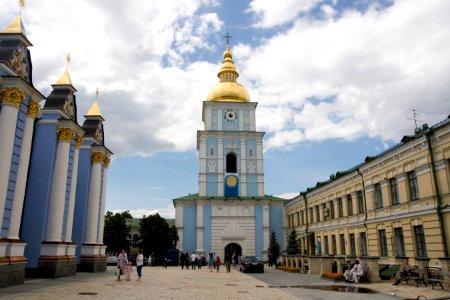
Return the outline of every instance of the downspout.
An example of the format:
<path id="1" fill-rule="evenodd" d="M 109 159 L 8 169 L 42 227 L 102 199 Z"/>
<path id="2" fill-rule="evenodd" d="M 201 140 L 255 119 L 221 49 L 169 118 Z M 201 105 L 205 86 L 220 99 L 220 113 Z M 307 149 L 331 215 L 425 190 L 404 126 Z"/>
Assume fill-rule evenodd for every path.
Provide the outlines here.
<path id="1" fill-rule="evenodd" d="M 443 240 L 444 248 L 444 257 L 448 257 L 448 251 L 446 234 L 445 229 L 443 222 L 442 209 L 441 205 L 442 201 L 438 183 L 437 178 L 435 166 L 434 155 L 432 149 L 431 141 L 430 136 L 433 134 L 434 130 L 430 128 L 425 134 L 427 142 L 428 151 L 430 156 L 431 161 L 431 165 L 435 190 L 436 191 L 437 209 L 439 223 Z"/>
<path id="2" fill-rule="evenodd" d="M 310 255 L 310 249 L 309 240 L 308 231 L 309 227 L 308 216 L 308 209 L 307 194 L 306 192 L 301 192 L 300 195 L 302 195 L 304 199 L 305 203 L 305 207 L 306 223 L 305 233 L 306 237 L 307 252 L 309 252 L 306 254 Z"/>
<path id="3" fill-rule="evenodd" d="M 362 184 L 362 194 L 364 205 L 365 217 L 364 222 L 363 224 L 367 231 L 367 227 L 366 223 L 368 216 L 367 210 L 367 206 L 365 194 L 365 186 L 363 176 L 358 166 L 357 170 L 356 168 L 358 174 L 361 176 Z"/>

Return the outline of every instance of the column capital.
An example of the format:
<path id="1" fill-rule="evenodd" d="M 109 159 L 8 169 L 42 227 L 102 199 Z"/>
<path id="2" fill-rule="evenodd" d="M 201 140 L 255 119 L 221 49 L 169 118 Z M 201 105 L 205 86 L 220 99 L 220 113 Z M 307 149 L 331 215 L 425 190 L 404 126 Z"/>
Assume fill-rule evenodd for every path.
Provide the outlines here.
<path id="1" fill-rule="evenodd" d="M 28 109 L 27 114 L 28 116 L 34 119 L 40 111 L 40 105 L 36 102 L 32 100 L 31 100 L 28 105 Z"/>
<path id="2" fill-rule="evenodd" d="M 58 141 L 64 141 L 70 143 L 74 135 L 74 130 L 70 128 L 58 128 L 56 133 L 57 135 Z"/>
<path id="3" fill-rule="evenodd" d="M 83 137 L 78 135 L 76 138 L 76 142 L 75 145 L 76 149 L 79 149 L 81 144 L 83 140 Z"/>
<path id="4" fill-rule="evenodd" d="M 109 157 L 105 157 L 104 160 L 104 165 L 106 169 L 108 169 L 111 159 Z"/>
<path id="5" fill-rule="evenodd" d="M 14 107 L 19 108 L 22 103 L 24 102 L 25 98 L 25 94 L 19 89 L 15 87 L 6 87 L 1 90 L 0 93 L 1 98 L 0 101 L 3 104 L 8 104 L 14 106 Z"/>
<path id="6" fill-rule="evenodd" d="M 91 162 L 94 164 L 101 164 L 103 161 L 105 157 L 105 155 L 101 152 L 94 152 L 92 153 L 91 154 Z"/>

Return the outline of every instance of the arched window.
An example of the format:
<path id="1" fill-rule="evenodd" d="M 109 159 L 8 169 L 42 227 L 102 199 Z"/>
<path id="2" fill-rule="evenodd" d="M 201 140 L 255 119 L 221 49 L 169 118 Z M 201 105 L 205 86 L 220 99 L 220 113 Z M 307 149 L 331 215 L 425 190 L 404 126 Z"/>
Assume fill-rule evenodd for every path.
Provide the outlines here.
<path id="1" fill-rule="evenodd" d="M 237 171 L 237 159 L 235 154 L 233 153 L 228 153 L 226 157 L 226 172 L 229 173 L 236 173 Z"/>
<path id="2" fill-rule="evenodd" d="M 210 150 L 210 156 L 214 156 L 214 147 L 211 147 Z"/>
<path id="3" fill-rule="evenodd" d="M 251 147 L 248 151 L 248 156 L 251 157 L 253 156 L 253 150 Z"/>

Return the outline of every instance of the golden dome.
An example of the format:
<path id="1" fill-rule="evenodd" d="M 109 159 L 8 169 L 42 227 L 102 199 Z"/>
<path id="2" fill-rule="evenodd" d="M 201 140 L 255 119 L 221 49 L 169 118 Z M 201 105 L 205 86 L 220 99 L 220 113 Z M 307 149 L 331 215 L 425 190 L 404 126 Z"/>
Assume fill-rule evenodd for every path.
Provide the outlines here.
<path id="1" fill-rule="evenodd" d="M 236 71 L 236 67 L 232 59 L 232 54 L 228 47 L 227 48 L 223 55 L 224 59 L 223 59 L 221 68 L 217 76 L 219 77 L 220 81 L 217 85 L 210 90 L 207 97 L 207 101 L 237 102 L 249 102 L 250 97 L 245 87 L 237 82 L 237 78 L 239 77 L 239 73 Z"/>

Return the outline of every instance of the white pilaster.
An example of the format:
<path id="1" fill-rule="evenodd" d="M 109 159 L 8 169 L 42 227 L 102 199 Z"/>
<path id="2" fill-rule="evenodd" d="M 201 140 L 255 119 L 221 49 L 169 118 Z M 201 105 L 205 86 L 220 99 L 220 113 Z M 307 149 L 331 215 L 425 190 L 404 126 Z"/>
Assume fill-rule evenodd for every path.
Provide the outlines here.
<path id="1" fill-rule="evenodd" d="M 218 127 L 218 131 L 222 131 L 223 125 L 223 111 L 222 109 L 218 109 L 217 120 Z"/>
<path id="2" fill-rule="evenodd" d="M 45 236 L 44 241 L 53 241 L 60 242 L 62 238 L 63 212 L 64 212 L 65 196 L 67 180 L 69 158 L 70 144 L 73 137 L 73 130 L 68 128 L 59 128 L 57 132 L 58 142 L 55 163 L 52 177 L 51 190 Z"/>
<path id="3" fill-rule="evenodd" d="M 71 188 L 69 197 L 69 201 L 66 224 L 65 242 L 72 242 L 72 235 L 73 221 L 74 209 L 76 189 L 78 169 L 79 148 L 81 144 L 82 140 L 82 136 L 76 136 L 76 142 L 74 152 L 72 175 L 71 180 Z"/>
<path id="4" fill-rule="evenodd" d="M 263 161 L 263 155 L 262 140 L 257 140 L 256 142 L 257 160 L 258 188 L 258 196 L 262 197 L 263 195 L 264 197 L 264 180 Z"/>
<path id="5" fill-rule="evenodd" d="M 92 244 L 96 244 L 97 240 L 98 212 L 99 214 L 100 189 L 101 177 L 102 163 L 104 158 L 104 154 L 100 152 L 95 152 L 91 154 L 91 173 L 90 177 L 88 198 L 86 219 L 85 234 L 83 243 Z"/>
<path id="6" fill-rule="evenodd" d="M 207 155 L 206 142 L 206 138 L 202 137 L 200 138 L 199 149 L 199 195 L 202 196 L 206 196 L 206 177 L 207 167 L 206 160 Z"/>
<path id="7" fill-rule="evenodd" d="M 270 234 L 269 219 L 270 209 L 268 205 L 264 205 L 263 208 L 263 250 L 267 250 L 269 246 L 270 240 Z"/>
<path id="8" fill-rule="evenodd" d="M 240 191 L 239 195 L 245 197 L 247 196 L 247 188 L 246 179 L 247 167 L 246 163 L 247 159 L 246 146 L 246 141 L 243 137 L 240 141 L 241 149 L 241 154 L 240 158 L 241 158 L 240 164 L 240 168 L 239 185 Z M 241 125 L 243 122 L 243 113 L 241 113 L 240 116 L 242 119 Z"/>
<path id="9" fill-rule="evenodd" d="M 28 106 L 28 112 L 24 126 L 24 132 L 17 175 L 16 186 L 12 206 L 10 224 L 8 234 L 8 239 L 19 239 L 19 233 L 21 221 L 27 177 L 30 158 L 33 132 L 34 130 L 34 120 L 40 109 L 39 104 L 31 100 Z"/>
<path id="10" fill-rule="evenodd" d="M 11 160 L 15 137 L 19 108 L 24 99 L 24 95 L 18 88 L 6 88 L 1 90 L 1 96 L 2 108 L 0 114 L 0 139 L 1 143 L 0 160 L 0 221 L 3 220 L 3 217 L 8 185 L 9 179 L 9 174 L 11 166 Z M 0 257 L 4 256 L 4 252 L 0 252 Z"/>
<path id="11" fill-rule="evenodd" d="M 203 216 L 203 205 L 198 205 L 197 208 L 197 247 L 196 252 L 200 254 L 203 254 L 204 252 L 203 237 L 204 233 Z"/>
<path id="12" fill-rule="evenodd" d="M 224 166 L 223 159 L 224 161 L 223 152 L 223 139 L 219 137 L 218 142 L 218 151 L 217 149 L 218 161 L 217 171 L 218 177 L 218 196 L 223 196 L 224 194 Z"/>
<path id="13" fill-rule="evenodd" d="M 104 223 L 105 209 L 106 200 L 107 182 L 108 169 L 110 161 L 110 157 L 106 157 L 104 161 L 103 177 L 102 184 L 102 195 L 100 211 L 100 217 L 99 234 L 97 242 L 99 244 L 103 244 Z"/>

